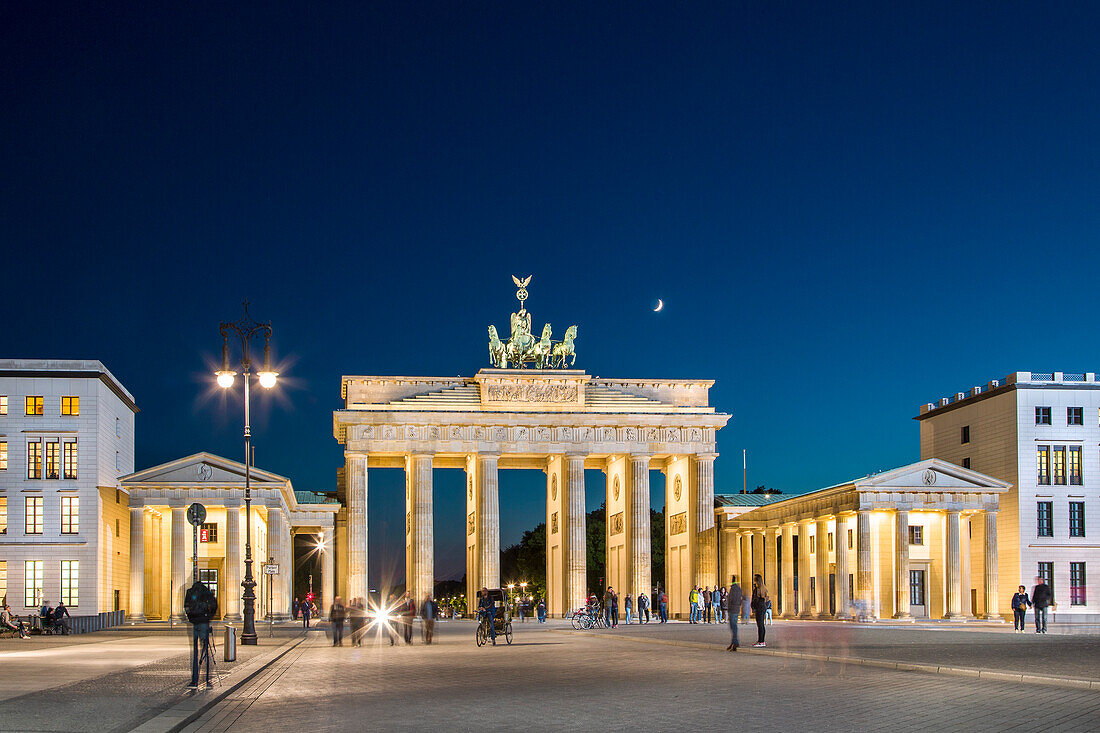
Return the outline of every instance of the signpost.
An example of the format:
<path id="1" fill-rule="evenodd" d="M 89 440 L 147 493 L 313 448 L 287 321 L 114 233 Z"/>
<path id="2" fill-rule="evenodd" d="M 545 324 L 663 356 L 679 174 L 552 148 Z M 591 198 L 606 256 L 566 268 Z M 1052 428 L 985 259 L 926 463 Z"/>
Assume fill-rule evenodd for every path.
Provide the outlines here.
<path id="1" fill-rule="evenodd" d="M 273 562 L 273 558 L 269 558 L 269 562 L 263 566 L 264 574 L 268 576 L 267 580 L 268 594 L 269 637 L 273 637 L 273 633 L 274 617 L 272 604 L 273 598 L 273 576 L 279 575 L 281 567 Z"/>
<path id="2" fill-rule="evenodd" d="M 198 582 L 198 528 L 205 521 L 207 514 L 205 507 L 199 503 L 193 503 L 188 507 L 186 515 L 188 522 L 192 525 L 193 533 L 193 574 L 192 583 Z"/>

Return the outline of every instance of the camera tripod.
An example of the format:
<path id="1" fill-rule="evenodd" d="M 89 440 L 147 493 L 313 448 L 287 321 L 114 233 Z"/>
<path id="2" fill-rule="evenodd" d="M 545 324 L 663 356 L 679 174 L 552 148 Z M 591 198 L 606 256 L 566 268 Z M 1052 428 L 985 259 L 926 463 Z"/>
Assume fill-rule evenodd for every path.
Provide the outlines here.
<path id="1" fill-rule="evenodd" d="M 198 687 L 198 673 L 204 669 L 206 672 L 207 688 L 212 687 L 216 684 L 221 685 L 220 676 L 218 672 L 216 661 L 216 655 L 217 649 L 212 632 L 206 635 L 200 642 L 200 649 L 195 672 L 194 687 Z M 213 675 L 210 674 L 212 669 Z"/>

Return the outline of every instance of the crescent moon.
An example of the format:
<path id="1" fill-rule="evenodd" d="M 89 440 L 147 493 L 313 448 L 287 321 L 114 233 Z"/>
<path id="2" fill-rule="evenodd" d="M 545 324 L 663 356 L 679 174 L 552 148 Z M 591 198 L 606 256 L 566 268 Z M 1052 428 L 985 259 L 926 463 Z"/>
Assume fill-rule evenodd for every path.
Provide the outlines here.
<path id="1" fill-rule="evenodd" d="M 653 309 L 655 313 L 656 312 L 660 312 L 663 308 L 664 304 L 662 299 L 659 298 L 657 302 L 657 306 Z"/>

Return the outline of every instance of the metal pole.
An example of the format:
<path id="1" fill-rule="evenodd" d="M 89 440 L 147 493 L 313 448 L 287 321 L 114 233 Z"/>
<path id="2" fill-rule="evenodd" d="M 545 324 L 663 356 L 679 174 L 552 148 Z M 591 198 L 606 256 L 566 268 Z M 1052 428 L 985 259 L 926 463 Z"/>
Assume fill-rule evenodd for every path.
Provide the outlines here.
<path id="1" fill-rule="evenodd" d="M 258 641 L 255 625 L 255 583 L 252 572 L 252 562 L 250 510 L 251 501 L 250 482 L 250 463 L 251 456 L 249 407 L 250 365 L 247 360 L 243 366 L 245 425 L 244 430 L 245 452 L 245 501 L 246 513 L 245 576 L 242 584 L 244 588 L 243 600 L 244 604 L 244 629 L 240 640 L 243 645 L 256 645 Z"/>
<path id="2" fill-rule="evenodd" d="M 198 526 L 192 523 L 193 545 L 193 559 L 192 557 L 193 572 L 192 585 L 198 581 Z"/>

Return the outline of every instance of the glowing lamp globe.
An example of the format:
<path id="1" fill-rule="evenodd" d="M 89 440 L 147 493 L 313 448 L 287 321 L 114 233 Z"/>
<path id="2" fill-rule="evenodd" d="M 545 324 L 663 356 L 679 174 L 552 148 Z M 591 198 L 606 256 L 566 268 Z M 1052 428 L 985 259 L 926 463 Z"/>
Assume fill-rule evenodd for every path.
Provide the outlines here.
<path id="1" fill-rule="evenodd" d="M 221 371 L 217 373 L 217 383 L 222 389 L 227 389 L 233 385 L 234 381 L 234 373 L 230 371 Z"/>

